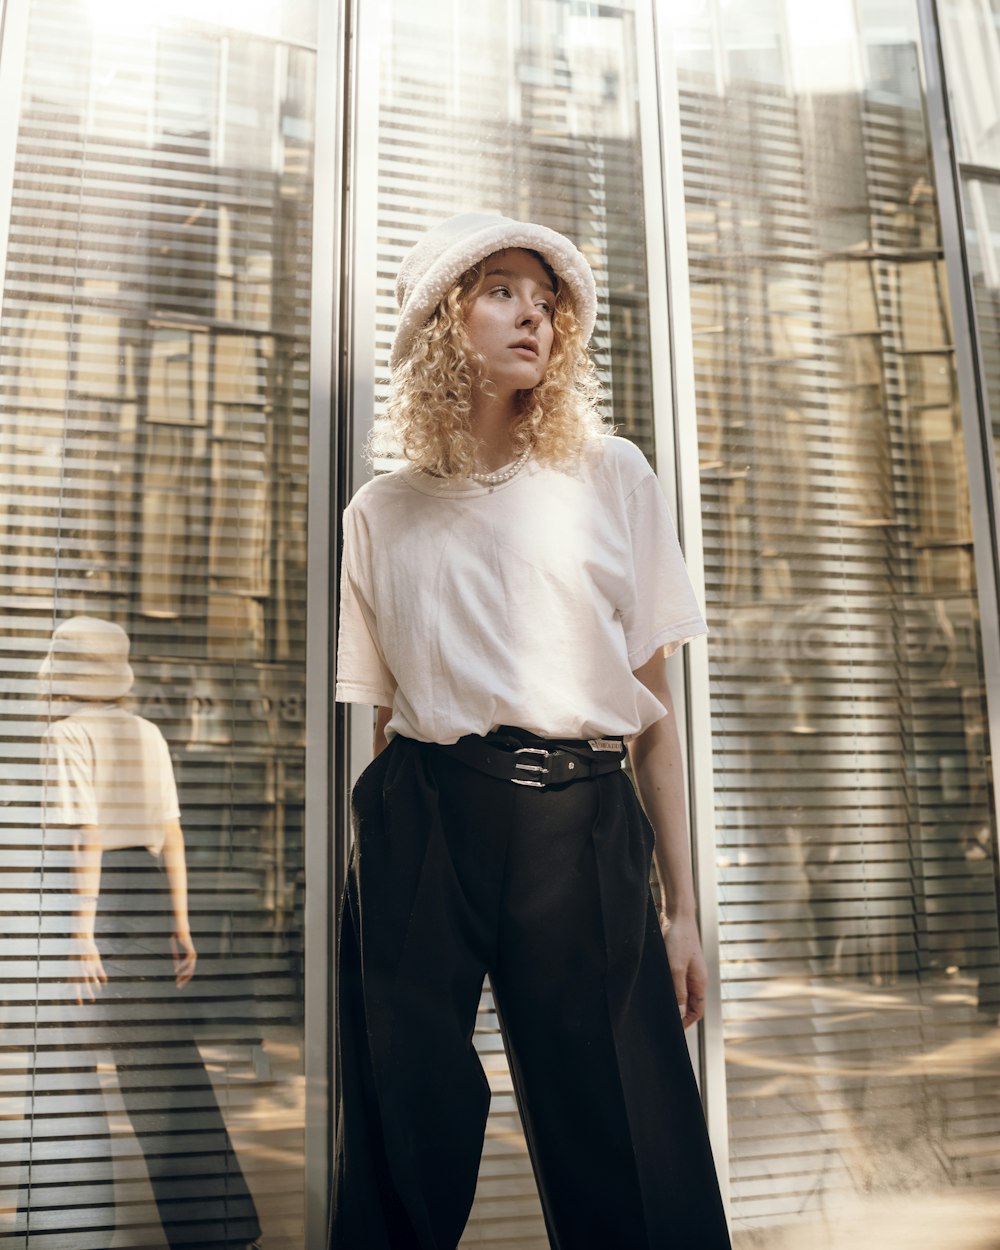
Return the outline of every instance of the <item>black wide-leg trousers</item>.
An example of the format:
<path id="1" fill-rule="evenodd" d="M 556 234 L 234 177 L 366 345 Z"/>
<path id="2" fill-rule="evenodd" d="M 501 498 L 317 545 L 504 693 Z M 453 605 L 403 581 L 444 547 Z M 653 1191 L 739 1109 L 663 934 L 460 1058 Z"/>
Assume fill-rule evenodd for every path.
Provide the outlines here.
<path id="1" fill-rule="evenodd" d="M 730 1244 L 706 1130 L 648 882 L 653 836 L 627 776 L 619 772 L 549 790 L 522 787 L 478 773 L 427 744 L 396 737 L 358 780 L 353 797 L 355 839 L 343 904 L 340 933 L 338 1051 L 341 1099 L 330 1250 L 454 1250 L 473 1201 L 490 1097 L 472 1037 L 482 986 L 489 973 L 551 1245 L 561 1250 L 728 1250 Z"/>

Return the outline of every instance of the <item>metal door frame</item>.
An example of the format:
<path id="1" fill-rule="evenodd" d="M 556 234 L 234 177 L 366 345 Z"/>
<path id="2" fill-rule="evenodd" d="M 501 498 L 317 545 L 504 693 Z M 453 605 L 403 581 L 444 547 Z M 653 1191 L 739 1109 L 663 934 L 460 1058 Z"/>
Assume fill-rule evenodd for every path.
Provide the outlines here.
<path id="1" fill-rule="evenodd" d="M 991 420 L 988 388 L 982 355 L 967 248 L 960 174 L 949 98 L 937 0 L 916 0 L 920 29 L 920 55 L 924 78 L 924 95 L 951 310 L 955 357 L 968 479 L 990 750 L 991 813 L 996 837 L 997 819 L 995 801 L 1000 792 L 1000 646 L 1000 535 L 997 528 L 1000 511 L 1000 486 Z"/>

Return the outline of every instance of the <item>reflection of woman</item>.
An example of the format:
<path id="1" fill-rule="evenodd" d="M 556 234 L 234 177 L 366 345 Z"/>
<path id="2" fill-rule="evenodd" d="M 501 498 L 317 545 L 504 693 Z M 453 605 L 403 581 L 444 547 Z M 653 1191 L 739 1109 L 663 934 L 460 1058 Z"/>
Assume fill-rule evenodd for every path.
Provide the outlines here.
<path id="1" fill-rule="evenodd" d="M 378 705 L 375 758 L 354 791 L 355 840 L 341 926 L 339 1045 L 342 1095 L 331 1244 L 339 1249 L 456 1246 L 473 1198 L 490 1093 L 471 1041 L 484 975 L 490 979 L 552 1244 L 569 1250 L 681 1246 L 723 1250 L 730 1243 L 682 1028 L 701 1017 L 706 974 L 698 939 L 678 744 L 662 655 L 705 631 L 656 478 L 631 443 L 602 435 L 585 347 L 595 320 L 595 283 L 585 259 L 567 239 L 547 229 L 487 214 L 465 214 L 428 232 L 403 263 L 390 411 L 409 464 L 362 487 L 346 512 L 337 698 Z M 665 945 L 647 882 L 651 853 L 660 879 Z M 648 820 L 621 768 L 626 741 Z"/>
<path id="2" fill-rule="evenodd" d="M 112 1049 L 123 1100 L 144 1155 L 164 1233 L 171 1247 L 248 1247 L 260 1233 L 255 1211 L 188 1021 L 181 991 L 194 974 L 197 958 L 189 926 L 185 856 L 174 777 L 168 747 L 156 726 L 121 706 L 134 678 L 128 662 L 129 640 L 122 628 L 103 620 L 78 616 L 57 627 L 40 673 L 56 717 L 43 738 L 45 836 L 59 826 L 67 831 L 71 849 L 77 1010 L 66 1033 Z M 102 1215 L 114 1229 L 113 1198 Z"/>

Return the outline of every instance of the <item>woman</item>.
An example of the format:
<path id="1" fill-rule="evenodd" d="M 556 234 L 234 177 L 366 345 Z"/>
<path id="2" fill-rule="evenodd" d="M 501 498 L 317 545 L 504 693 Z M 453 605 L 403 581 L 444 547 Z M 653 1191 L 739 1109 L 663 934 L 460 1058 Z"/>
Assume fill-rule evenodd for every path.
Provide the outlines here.
<path id="1" fill-rule="evenodd" d="M 340 1116 L 331 1244 L 341 1249 L 457 1246 L 473 1199 L 490 1093 L 471 1040 L 483 979 L 489 975 L 552 1245 L 567 1250 L 730 1246 L 683 1028 L 702 1016 L 706 977 L 697 931 L 678 742 L 663 655 L 705 630 L 658 484 L 641 452 L 602 431 L 587 344 L 595 321 L 596 293 L 590 266 L 570 241 L 546 228 L 488 214 L 465 214 L 440 224 L 420 240 L 401 266 L 390 414 L 408 464 L 361 487 L 346 512 L 337 698 L 376 705 L 375 758 L 353 791 L 355 837 L 341 924 L 339 991 Z M 651 854 L 656 862 L 666 951 L 647 882 Z M 626 742 L 648 821 L 621 766 Z"/>
<path id="2" fill-rule="evenodd" d="M 124 702 L 133 683 L 128 634 L 115 622 L 79 615 L 58 625 L 39 673 L 52 720 L 42 739 L 44 848 L 53 853 L 62 841 L 69 850 L 75 1005 L 67 1010 L 65 1035 L 48 1042 L 59 1055 L 73 1055 L 83 1041 L 113 1056 L 121 1096 L 145 1160 L 166 1244 L 191 1250 L 253 1250 L 261 1226 L 194 1036 L 183 990 L 195 974 L 197 955 L 189 925 L 186 856 L 173 768 L 166 741 L 153 723 L 128 711 Z M 64 1222 L 64 1231 L 84 1235 L 76 1220 L 85 1217 L 89 1236 L 112 1238 L 118 1221 L 108 1162 L 99 1165 L 105 1184 L 88 1184 L 74 1203 L 57 1190 L 49 1210 L 44 1187 L 30 1190 L 23 1210 L 28 1246 L 46 1239 Z M 93 1072 L 82 1071 L 81 1114 L 87 1105 L 86 1086 L 95 1084 Z M 146 1238 L 141 1227 L 132 1236 Z"/>

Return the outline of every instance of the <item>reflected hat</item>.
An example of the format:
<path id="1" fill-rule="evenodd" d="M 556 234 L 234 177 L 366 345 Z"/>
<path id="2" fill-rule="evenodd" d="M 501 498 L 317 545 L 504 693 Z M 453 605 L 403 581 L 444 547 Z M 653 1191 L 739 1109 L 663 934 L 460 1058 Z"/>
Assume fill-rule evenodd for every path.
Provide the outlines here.
<path id="1" fill-rule="evenodd" d="M 588 261 L 575 245 L 564 236 L 544 226 L 520 222 L 498 214 L 474 212 L 450 217 L 424 234 L 402 261 L 394 290 L 401 311 L 389 361 L 393 369 L 407 357 L 415 338 L 445 295 L 469 268 L 493 253 L 510 248 L 522 248 L 539 253 L 570 292 L 575 313 L 582 330 L 584 343 L 589 341 L 596 319 L 596 284 Z"/>
<path id="2" fill-rule="evenodd" d="M 133 684 L 134 675 L 128 661 L 130 643 L 127 633 L 114 622 L 79 615 L 61 623 L 53 633 L 48 652 L 39 670 L 38 677 L 47 684 L 48 695 L 63 695 L 86 699 L 116 699 L 127 693 Z"/>

